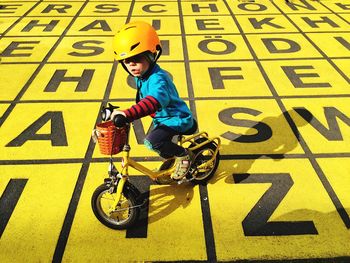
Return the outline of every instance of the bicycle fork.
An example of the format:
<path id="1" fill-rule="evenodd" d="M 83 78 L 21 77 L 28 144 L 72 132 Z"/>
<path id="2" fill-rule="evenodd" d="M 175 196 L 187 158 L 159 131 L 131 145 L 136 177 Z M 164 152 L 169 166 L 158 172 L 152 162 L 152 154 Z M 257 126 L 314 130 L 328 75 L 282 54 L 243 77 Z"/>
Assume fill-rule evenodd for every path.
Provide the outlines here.
<path id="1" fill-rule="evenodd" d="M 127 181 L 127 177 L 118 172 L 113 163 L 111 159 L 110 164 L 108 170 L 109 178 L 105 178 L 105 182 L 109 187 L 110 185 L 110 194 L 111 194 L 115 192 L 113 203 L 109 209 L 110 214 L 116 210 L 122 194 L 125 183 Z"/>
<path id="2" fill-rule="evenodd" d="M 116 188 L 116 192 L 114 196 L 115 198 L 113 202 L 111 207 L 109 209 L 110 211 L 108 212 L 114 212 L 117 208 L 117 206 L 120 200 L 123 190 L 125 183 L 127 179 L 119 174 L 118 173 L 118 178 Z"/>

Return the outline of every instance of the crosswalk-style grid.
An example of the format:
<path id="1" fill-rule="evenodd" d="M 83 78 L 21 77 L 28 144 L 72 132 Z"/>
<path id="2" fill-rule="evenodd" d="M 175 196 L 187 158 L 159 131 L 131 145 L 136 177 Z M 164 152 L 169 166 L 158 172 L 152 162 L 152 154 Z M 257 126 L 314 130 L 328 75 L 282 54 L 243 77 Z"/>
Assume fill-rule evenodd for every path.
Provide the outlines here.
<path id="1" fill-rule="evenodd" d="M 348 106 L 350 98 L 350 5 L 347 0 L 299 1 L 267 1 L 189 0 L 141 1 L 0 1 L 0 44 L 1 56 L 0 79 L 0 213 L 0 262 L 11 262 L 18 260 L 66 262 L 109 261 L 200 261 L 313 259 L 333 262 L 349 259 L 350 200 L 348 196 L 350 167 L 350 110 Z M 139 224 L 133 229 L 117 232 L 103 226 L 94 218 L 90 206 L 91 194 L 105 177 L 106 161 L 90 138 L 91 130 L 99 120 L 98 112 L 108 101 L 125 108 L 134 103 L 135 85 L 123 69 L 113 60 L 112 41 L 114 32 L 125 23 L 142 19 L 152 24 L 159 34 L 164 49 L 159 65 L 169 72 L 178 89 L 198 120 L 199 128 L 222 139 L 221 160 L 218 172 L 208 186 L 157 186 L 136 172 L 132 180 L 149 196 L 150 204 Z M 152 121 L 146 118 L 135 123 L 131 140 L 134 157 L 151 167 L 158 165 L 159 158 L 144 147 L 142 141 Z"/>

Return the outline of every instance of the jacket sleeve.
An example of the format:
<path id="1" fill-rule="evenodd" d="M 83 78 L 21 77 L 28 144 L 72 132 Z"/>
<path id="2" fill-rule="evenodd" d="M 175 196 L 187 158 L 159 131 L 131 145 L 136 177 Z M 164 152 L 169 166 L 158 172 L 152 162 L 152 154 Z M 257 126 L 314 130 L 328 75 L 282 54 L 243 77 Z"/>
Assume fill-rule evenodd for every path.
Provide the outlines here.
<path id="1" fill-rule="evenodd" d="M 127 118 L 129 122 L 136 120 L 149 115 L 153 115 L 160 107 L 160 104 L 154 97 L 150 96 L 146 96 L 146 97 L 140 100 L 139 102 L 128 109 L 122 111 L 126 114 Z"/>

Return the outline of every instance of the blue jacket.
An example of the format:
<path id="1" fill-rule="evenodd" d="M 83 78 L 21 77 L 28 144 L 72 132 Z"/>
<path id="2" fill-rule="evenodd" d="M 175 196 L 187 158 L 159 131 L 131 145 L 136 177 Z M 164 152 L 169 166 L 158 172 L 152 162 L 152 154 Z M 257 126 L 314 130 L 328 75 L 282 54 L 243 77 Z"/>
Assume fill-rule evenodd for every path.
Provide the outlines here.
<path id="1" fill-rule="evenodd" d="M 156 113 L 153 119 L 154 126 L 163 125 L 167 126 L 179 132 L 184 132 L 193 126 L 193 116 L 187 105 L 180 97 L 174 84 L 166 72 L 156 64 L 149 75 L 145 78 L 135 77 L 136 84 L 139 95 L 139 100 L 147 96 L 152 96 L 160 103 L 161 107 Z"/>

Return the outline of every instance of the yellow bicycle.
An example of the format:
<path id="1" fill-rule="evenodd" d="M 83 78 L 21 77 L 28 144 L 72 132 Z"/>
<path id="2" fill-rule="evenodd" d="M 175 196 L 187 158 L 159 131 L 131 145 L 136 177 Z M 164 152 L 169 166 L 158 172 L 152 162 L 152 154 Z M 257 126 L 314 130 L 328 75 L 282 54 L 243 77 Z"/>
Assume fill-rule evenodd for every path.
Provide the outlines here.
<path id="1" fill-rule="evenodd" d="M 113 121 L 106 121 L 97 125 L 98 137 L 98 142 L 101 153 L 110 155 L 108 174 L 108 178 L 105 178 L 104 183 L 97 187 L 92 196 L 91 201 L 92 209 L 97 219 L 103 224 L 113 229 L 126 229 L 132 226 L 138 219 L 140 213 L 140 209 L 147 203 L 147 200 L 142 200 L 142 196 L 140 192 L 129 180 L 129 166 L 148 176 L 154 181 L 159 184 L 183 183 L 190 182 L 194 184 L 205 183 L 212 178 L 219 164 L 220 157 L 219 150 L 221 142 L 219 137 L 210 138 L 206 132 L 200 132 L 189 136 L 179 135 L 178 142 L 181 146 L 186 147 L 190 153 L 191 159 L 191 165 L 189 171 L 183 179 L 177 181 L 171 178 L 171 174 L 175 171 L 174 159 L 169 159 L 164 161 L 158 170 L 151 170 L 134 160 L 130 156 L 131 149 L 129 142 L 130 123 L 121 128 L 114 127 Z M 119 172 L 113 162 L 112 156 L 121 152 L 121 169 Z M 102 119 L 105 119 L 106 112 L 102 111 Z"/>

